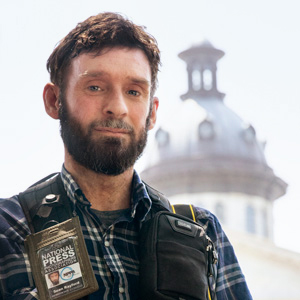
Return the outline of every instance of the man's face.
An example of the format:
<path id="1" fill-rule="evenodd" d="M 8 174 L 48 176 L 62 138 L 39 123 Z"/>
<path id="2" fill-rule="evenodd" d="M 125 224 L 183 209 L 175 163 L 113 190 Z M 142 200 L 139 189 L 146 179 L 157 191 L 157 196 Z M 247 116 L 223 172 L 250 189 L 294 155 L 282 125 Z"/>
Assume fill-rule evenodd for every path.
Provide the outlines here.
<path id="1" fill-rule="evenodd" d="M 65 91 L 60 94 L 60 110 L 61 134 L 66 148 L 73 159 L 85 167 L 99 173 L 111 175 L 117 175 L 122 173 L 133 165 L 142 152 L 146 144 L 147 136 L 147 131 L 153 127 L 155 122 L 158 100 L 154 98 L 154 104 L 150 107 L 151 72 L 149 63 L 144 53 L 140 49 L 117 48 L 103 50 L 100 55 L 88 54 L 82 54 L 73 60 L 67 78 Z"/>
<path id="2" fill-rule="evenodd" d="M 55 272 L 51 274 L 50 273 L 49 278 L 53 285 L 57 285 L 59 282 L 59 273 L 57 272 Z"/>

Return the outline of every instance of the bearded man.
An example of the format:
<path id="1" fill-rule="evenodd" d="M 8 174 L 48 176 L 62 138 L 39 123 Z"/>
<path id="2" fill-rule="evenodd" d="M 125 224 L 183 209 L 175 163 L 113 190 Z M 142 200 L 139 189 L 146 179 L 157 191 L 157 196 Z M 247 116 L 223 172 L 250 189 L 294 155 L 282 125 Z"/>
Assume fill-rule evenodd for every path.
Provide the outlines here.
<path id="1" fill-rule="evenodd" d="M 60 121 L 65 157 L 61 172 L 53 177 L 61 183 L 61 188 L 66 195 L 73 214 L 79 218 L 89 259 L 99 288 L 84 299 L 138 299 L 139 263 L 139 232 L 143 221 L 151 215 L 153 208 L 153 202 L 148 189 L 134 169 L 134 164 L 141 155 L 146 144 L 147 134 L 155 125 L 159 101 L 155 96 L 157 84 L 157 75 L 160 63 L 160 53 L 155 39 L 145 31 L 144 27 L 138 26 L 119 14 L 111 13 L 101 13 L 78 24 L 56 47 L 48 60 L 47 65 L 51 81 L 44 88 L 43 96 L 46 113 L 52 118 Z M 39 294 L 32 276 L 32 268 L 24 249 L 24 239 L 34 231 L 26 219 L 28 211 L 20 206 L 19 195 L 0 201 L 0 299 L 39 299 Z M 218 299 L 252 299 L 233 250 L 216 218 L 208 212 L 199 208 L 196 217 L 207 223 L 207 233 L 216 245 L 218 256 L 216 292 Z M 39 183 L 32 189 L 41 190 Z M 51 197 L 46 198 L 46 202 L 51 202 Z M 62 206 L 61 213 L 66 209 Z M 46 179 L 41 181 L 43 185 Z"/>

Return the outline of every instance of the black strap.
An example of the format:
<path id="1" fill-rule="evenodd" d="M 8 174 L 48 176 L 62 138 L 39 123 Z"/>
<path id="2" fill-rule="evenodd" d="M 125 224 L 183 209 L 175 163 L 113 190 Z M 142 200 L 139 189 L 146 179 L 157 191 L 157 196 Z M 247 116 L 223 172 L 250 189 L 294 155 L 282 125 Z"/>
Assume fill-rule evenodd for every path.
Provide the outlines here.
<path id="1" fill-rule="evenodd" d="M 161 193 L 144 182 L 145 185 L 148 193 L 154 205 L 153 211 L 151 217 L 152 217 L 159 211 L 163 210 L 167 210 L 172 212 L 176 214 L 179 214 L 188 218 L 196 222 L 196 215 L 194 206 L 189 204 L 181 204 L 171 205 L 168 199 Z"/>
<path id="2" fill-rule="evenodd" d="M 66 220 L 72 217 L 72 211 L 69 200 L 64 188 L 60 175 L 57 174 L 49 179 L 49 176 L 35 184 L 24 192 L 19 194 L 18 198 L 23 210 L 29 226 L 32 232 L 38 232 L 44 229 Z"/>
<path id="3" fill-rule="evenodd" d="M 69 200 L 63 185 L 60 173 L 53 173 L 34 184 L 24 192 L 19 194 L 19 200 L 24 212 L 30 228 L 32 232 L 38 232 L 55 224 L 60 223 L 72 217 L 72 212 Z M 161 193 L 144 182 L 147 191 L 153 203 L 153 209 L 150 218 L 154 216 L 158 211 L 165 210 L 172 211 L 187 217 L 195 221 L 195 217 L 192 206 L 186 205 L 176 205 L 172 207 L 168 199 Z"/>
<path id="4" fill-rule="evenodd" d="M 60 223 L 72 217 L 71 205 L 63 185 L 60 173 L 54 173 L 42 179 L 28 188 L 25 192 L 20 193 L 18 197 L 29 225 L 32 232 L 38 232 L 55 224 Z M 171 206 L 167 198 L 161 193 L 145 183 L 147 191 L 153 203 L 153 214 L 161 210 L 165 210 L 172 211 Z"/>
<path id="5" fill-rule="evenodd" d="M 155 209 L 155 213 L 156 213 L 163 208 L 165 211 L 165 209 L 174 213 L 182 215 L 196 222 L 196 215 L 194 206 L 189 204 L 181 204 L 171 205 L 168 199 L 160 192 L 155 189 L 144 182 L 145 186 L 150 197 L 154 205 L 158 206 L 161 208 L 159 209 Z"/>
<path id="6" fill-rule="evenodd" d="M 32 232 L 38 232 L 55 224 L 60 223 L 72 217 L 72 212 L 69 199 L 63 186 L 60 173 L 53 173 L 29 187 L 25 192 L 19 194 L 19 201 L 22 207 L 30 228 Z M 175 205 L 175 212 L 170 204 L 169 200 L 161 193 L 144 182 L 147 191 L 153 203 L 153 209 L 150 218 L 154 216 L 159 211 L 163 210 L 174 211 L 174 212 L 185 216 L 195 221 L 195 219 L 189 205 Z"/>
<path id="7" fill-rule="evenodd" d="M 161 193 L 155 189 L 144 182 L 146 189 L 154 205 L 157 205 L 169 211 L 172 211 L 172 208 L 170 203 L 168 199 Z"/>
<path id="8" fill-rule="evenodd" d="M 172 205 L 172 209 L 174 213 L 182 215 L 196 222 L 196 216 L 194 207 L 192 205 L 184 204 L 175 204 L 177 205 Z"/>
<path id="9" fill-rule="evenodd" d="M 44 229 L 66 220 L 72 217 L 72 212 L 69 200 L 63 185 L 60 173 L 53 173 L 34 184 L 24 192 L 19 194 L 19 201 L 22 207 L 30 228 L 32 232 L 38 232 Z M 185 216 L 195 221 L 195 218 L 189 205 L 175 205 L 173 210 L 168 199 L 161 193 L 144 182 L 147 191 L 153 203 L 153 209 L 150 218 L 154 216 L 159 211 L 163 210 L 174 211 L 174 212 Z"/>

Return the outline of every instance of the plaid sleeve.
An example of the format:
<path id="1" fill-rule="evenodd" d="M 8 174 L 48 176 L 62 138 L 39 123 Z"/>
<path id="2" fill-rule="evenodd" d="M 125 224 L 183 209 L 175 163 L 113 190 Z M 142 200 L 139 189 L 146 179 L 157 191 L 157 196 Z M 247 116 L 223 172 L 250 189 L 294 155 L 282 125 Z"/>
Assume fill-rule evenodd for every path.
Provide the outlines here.
<path id="1" fill-rule="evenodd" d="M 233 248 L 222 228 L 217 218 L 212 213 L 200 208 L 196 208 L 197 218 L 200 223 L 204 226 L 208 235 L 214 243 L 218 253 L 217 277 L 216 280 L 216 291 L 217 299 L 227 300 L 251 300 L 252 298 L 244 276 L 242 272 Z"/>
<path id="2" fill-rule="evenodd" d="M 29 262 L 24 250 L 24 239 L 30 232 L 23 212 L 16 196 L 9 199 L 0 199 L 0 300 L 7 300 L 11 299 L 16 300 L 27 299 L 25 300 L 38 299 L 34 285 L 30 268 Z"/>

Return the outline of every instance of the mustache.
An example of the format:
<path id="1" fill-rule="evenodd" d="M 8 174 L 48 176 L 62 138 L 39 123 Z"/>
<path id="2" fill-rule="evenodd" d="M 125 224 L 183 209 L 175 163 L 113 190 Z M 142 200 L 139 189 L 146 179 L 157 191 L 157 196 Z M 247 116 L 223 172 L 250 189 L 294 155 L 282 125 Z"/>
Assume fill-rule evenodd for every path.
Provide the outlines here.
<path id="1" fill-rule="evenodd" d="M 95 121 L 90 124 L 90 128 L 101 127 L 111 128 L 124 129 L 130 132 L 130 133 L 134 131 L 134 128 L 123 120 L 111 119 L 105 119 L 107 120 L 103 120 Z"/>

